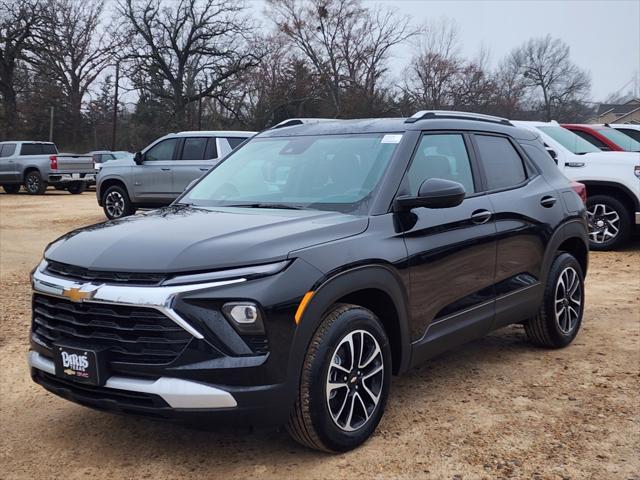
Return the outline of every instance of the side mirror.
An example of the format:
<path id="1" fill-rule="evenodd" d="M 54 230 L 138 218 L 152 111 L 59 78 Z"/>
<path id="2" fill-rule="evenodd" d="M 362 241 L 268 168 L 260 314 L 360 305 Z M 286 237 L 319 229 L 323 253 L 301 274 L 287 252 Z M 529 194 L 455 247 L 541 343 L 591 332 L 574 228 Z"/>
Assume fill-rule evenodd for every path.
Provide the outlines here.
<path id="1" fill-rule="evenodd" d="M 464 188 L 460 183 L 450 180 L 435 178 L 431 178 L 424 181 L 420 186 L 417 197 L 408 196 L 404 196 L 396 198 L 394 205 L 396 211 L 405 211 L 420 207 L 432 208 L 434 209 L 455 207 L 461 204 L 465 197 L 466 192 Z"/>
<path id="2" fill-rule="evenodd" d="M 140 165 L 143 163 L 144 159 L 144 158 L 141 152 L 139 151 L 137 152 L 136 152 L 133 159 L 136 164 Z"/>

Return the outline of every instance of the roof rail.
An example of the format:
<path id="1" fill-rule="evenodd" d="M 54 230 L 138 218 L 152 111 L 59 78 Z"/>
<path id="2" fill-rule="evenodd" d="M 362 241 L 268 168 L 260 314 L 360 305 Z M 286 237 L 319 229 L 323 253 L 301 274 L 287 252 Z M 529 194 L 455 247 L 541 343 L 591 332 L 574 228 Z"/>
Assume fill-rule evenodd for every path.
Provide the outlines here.
<path id="1" fill-rule="evenodd" d="M 405 120 L 405 123 L 414 123 L 421 120 L 438 118 L 449 119 L 462 119 L 480 121 L 502 124 L 503 125 L 513 126 L 513 124 L 507 119 L 499 117 L 487 115 L 468 112 L 451 111 L 441 110 L 421 110 Z"/>
<path id="2" fill-rule="evenodd" d="M 276 129 L 293 126 L 305 124 L 326 122 L 337 121 L 341 121 L 340 119 L 330 118 L 290 118 L 292 119 L 287 119 L 271 127 L 270 129 Z"/>

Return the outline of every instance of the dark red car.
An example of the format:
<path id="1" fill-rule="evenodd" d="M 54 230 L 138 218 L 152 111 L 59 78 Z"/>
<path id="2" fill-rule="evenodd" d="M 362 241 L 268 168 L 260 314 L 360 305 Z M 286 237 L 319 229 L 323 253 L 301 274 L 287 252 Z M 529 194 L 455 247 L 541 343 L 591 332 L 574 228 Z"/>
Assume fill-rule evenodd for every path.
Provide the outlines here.
<path id="1" fill-rule="evenodd" d="M 619 131 L 606 125 L 590 124 L 562 124 L 563 127 L 575 133 L 600 149 L 604 151 L 640 151 L 640 142 L 639 142 Z"/>

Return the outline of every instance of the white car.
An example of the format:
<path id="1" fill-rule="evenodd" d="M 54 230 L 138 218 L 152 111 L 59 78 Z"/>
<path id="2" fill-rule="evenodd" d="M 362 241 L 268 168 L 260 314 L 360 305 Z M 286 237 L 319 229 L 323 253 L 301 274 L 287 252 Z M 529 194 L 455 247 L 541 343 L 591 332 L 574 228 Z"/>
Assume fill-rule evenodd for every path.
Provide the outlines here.
<path id="1" fill-rule="evenodd" d="M 637 141 L 640 142 L 640 125 L 636 124 L 606 124 L 610 127 L 620 131 Z"/>
<path id="2" fill-rule="evenodd" d="M 557 165 L 567 178 L 584 184 L 587 188 L 587 209 L 589 220 L 590 247 L 594 250 L 612 250 L 626 241 L 640 224 L 640 152 L 608 152 L 602 151 L 576 134 L 562 127 L 556 122 L 511 121 L 514 125 L 538 133 Z"/>

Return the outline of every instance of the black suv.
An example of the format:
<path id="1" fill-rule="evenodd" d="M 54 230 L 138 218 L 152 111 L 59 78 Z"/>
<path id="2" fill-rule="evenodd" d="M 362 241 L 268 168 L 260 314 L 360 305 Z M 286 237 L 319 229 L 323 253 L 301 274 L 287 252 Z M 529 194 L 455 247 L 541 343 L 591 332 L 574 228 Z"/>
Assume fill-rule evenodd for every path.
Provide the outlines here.
<path id="1" fill-rule="evenodd" d="M 448 112 L 420 112 L 410 118 L 304 122 L 296 120 L 263 132 L 232 153 L 166 209 L 75 230 L 51 244 L 33 275 L 33 317 L 29 358 L 33 380 L 48 390 L 83 405 L 113 411 L 174 418 L 204 416 L 215 423 L 288 425 L 289 432 L 302 444 L 328 451 L 345 451 L 360 445 L 372 434 L 383 414 L 392 374 L 399 374 L 439 353 L 507 325 L 520 322 L 534 344 L 554 348 L 567 346 L 579 332 L 584 306 L 583 280 L 588 262 L 588 237 L 584 206 L 534 133 L 516 128 L 503 118 Z"/>

